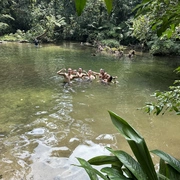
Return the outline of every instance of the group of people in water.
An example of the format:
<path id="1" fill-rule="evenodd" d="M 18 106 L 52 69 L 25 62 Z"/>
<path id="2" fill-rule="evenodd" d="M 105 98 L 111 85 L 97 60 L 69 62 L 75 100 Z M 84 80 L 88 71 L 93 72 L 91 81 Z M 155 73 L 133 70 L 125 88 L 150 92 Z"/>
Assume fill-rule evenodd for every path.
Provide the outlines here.
<path id="1" fill-rule="evenodd" d="M 67 68 L 69 69 L 67 70 L 64 68 L 57 72 L 57 74 L 63 76 L 64 78 L 64 83 L 70 85 L 73 79 L 79 79 L 83 81 L 87 81 L 92 82 L 94 80 L 98 79 L 98 82 L 100 82 L 104 84 L 117 83 L 116 78 L 117 80 L 117 76 L 114 77 L 107 73 L 104 69 L 100 69 L 99 73 L 91 70 L 87 70 L 89 71 L 87 72 L 81 68 L 80 67 L 77 71 L 76 69 L 72 70 L 71 68 Z"/>

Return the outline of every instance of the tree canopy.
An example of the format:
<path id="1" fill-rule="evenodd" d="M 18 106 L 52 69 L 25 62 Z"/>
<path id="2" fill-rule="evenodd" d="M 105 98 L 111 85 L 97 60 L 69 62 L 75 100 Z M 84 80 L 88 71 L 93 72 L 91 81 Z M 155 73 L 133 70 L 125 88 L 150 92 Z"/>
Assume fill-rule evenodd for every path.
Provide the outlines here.
<path id="1" fill-rule="evenodd" d="M 158 36 L 163 36 L 161 35 L 166 34 L 169 38 L 172 36 L 173 32 L 177 31 L 180 32 L 180 15 L 179 17 L 180 11 L 180 1 L 178 0 L 163 0 L 165 1 L 159 0 L 143 0 L 141 4 L 140 4 L 134 9 L 138 11 L 137 12 L 136 16 L 143 15 L 147 15 L 149 19 L 150 23 L 151 26 L 153 30 L 156 30 Z"/>
<path id="2" fill-rule="evenodd" d="M 180 2 L 177 0 L 174 1 L 170 0 L 136 0 L 132 1 L 126 0 L 75 0 L 76 1 L 68 0 L 23 0 L 19 1 L 7 0 L 9 1 L 1 0 L 0 3 L 0 32 L 1 40 L 5 39 L 10 40 L 24 40 L 31 41 L 37 37 L 46 42 L 66 40 L 73 40 L 94 43 L 96 42 L 105 43 L 114 41 L 114 44 L 125 45 L 136 45 L 148 49 L 153 55 L 164 55 L 171 54 L 180 55 L 180 46 L 179 41 L 180 25 L 179 27 L 180 18 L 179 14 L 180 10 Z"/>

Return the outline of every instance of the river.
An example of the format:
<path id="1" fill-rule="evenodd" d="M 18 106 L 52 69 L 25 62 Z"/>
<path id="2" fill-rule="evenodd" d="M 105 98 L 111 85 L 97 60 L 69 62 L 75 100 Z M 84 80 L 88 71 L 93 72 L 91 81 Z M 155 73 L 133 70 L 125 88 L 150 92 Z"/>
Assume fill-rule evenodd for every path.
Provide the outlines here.
<path id="1" fill-rule="evenodd" d="M 72 165 L 77 163 L 76 157 L 80 157 L 86 160 L 97 155 L 110 154 L 105 148 L 107 146 L 117 149 L 121 149 L 131 154 L 132 153 L 126 141 L 119 134 L 111 122 L 108 112 L 110 110 L 118 114 L 135 128 L 145 139 L 150 150 L 159 149 L 164 151 L 180 159 L 179 143 L 180 141 L 180 118 L 171 112 L 164 115 L 155 116 L 146 114 L 143 110 L 137 110 L 146 104 L 144 103 L 155 100 L 151 96 L 155 90 L 166 91 L 178 76 L 172 71 L 180 65 L 180 60 L 176 57 L 154 57 L 148 54 L 139 52 L 132 58 L 125 57 L 118 59 L 114 57 L 101 54 L 94 55 L 95 50 L 91 47 L 81 46 L 80 44 L 71 42 L 65 42 L 58 45 L 50 44 L 42 44 L 40 48 L 36 48 L 33 44 L 9 43 L 3 42 L 0 46 L 0 140 L 0 174 L 4 180 L 17 180 L 21 179 L 34 180 L 77 180 L 89 179 L 83 169 Z M 91 69 L 98 72 L 100 68 L 104 68 L 108 73 L 114 76 L 118 76 L 118 84 L 103 85 L 96 81 L 91 83 L 83 82 L 76 82 L 70 87 L 63 88 L 63 78 L 55 73 L 60 69 L 69 67 L 75 69 L 82 68 L 87 71 Z"/>

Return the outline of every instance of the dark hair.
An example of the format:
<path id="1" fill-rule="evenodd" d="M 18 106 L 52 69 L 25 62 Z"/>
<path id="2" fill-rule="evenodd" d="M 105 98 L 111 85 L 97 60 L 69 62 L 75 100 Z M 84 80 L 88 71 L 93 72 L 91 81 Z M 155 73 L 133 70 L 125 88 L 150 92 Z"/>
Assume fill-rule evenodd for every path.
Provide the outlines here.
<path id="1" fill-rule="evenodd" d="M 113 78 L 111 75 L 108 79 L 108 82 L 111 82 Z"/>

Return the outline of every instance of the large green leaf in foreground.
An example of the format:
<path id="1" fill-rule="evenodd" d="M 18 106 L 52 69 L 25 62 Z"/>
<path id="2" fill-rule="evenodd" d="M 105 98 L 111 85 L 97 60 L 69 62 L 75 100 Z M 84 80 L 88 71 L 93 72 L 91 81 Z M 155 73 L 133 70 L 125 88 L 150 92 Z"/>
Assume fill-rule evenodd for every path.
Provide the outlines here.
<path id="1" fill-rule="evenodd" d="M 78 15 L 79 16 L 80 16 L 86 4 L 86 0 L 75 0 L 76 11 Z"/>
<path id="2" fill-rule="evenodd" d="M 110 14 L 110 13 L 112 9 L 113 0 L 104 0 L 105 2 L 108 13 Z"/>
<path id="3" fill-rule="evenodd" d="M 121 174 L 118 170 L 111 167 L 106 167 L 101 170 L 101 171 L 107 174 L 109 179 L 110 180 L 130 180 L 130 179 Z"/>
<path id="4" fill-rule="evenodd" d="M 79 165 L 79 167 L 83 167 L 85 169 L 91 180 L 98 180 L 98 176 L 100 176 L 103 180 L 107 180 L 109 179 L 97 170 L 92 167 L 87 161 L 81 158 L 77 158 L 79 162 L 81 165 Z"/>
<path id="5" fill-rule="evenodd" d="M 114 150 L 110 148 L 106 148 L 111 152 L 122 162 L 124 166 L 130 170 L 130 171 L 134 176 L 135 177 L 139 180 L 145 180 L 146 178 L 146 176 L 142 170 L 142 169 L 139 163 L 130 156 L 130 155 L 123 151 L 119 150 Z"/>
<path id="6" fill-rule="evenodd" d="M 110 116 L 112 121 L 115 126 L 119 131 L 125 138 L 128 142 L 136 158 L 140 164 L 142 169 L 146 176 L 148 180 L 158 180 L 158 178 L 155 170 L 154 167 L 150 154 L 145 141 L 144 138 L 141 137 L 126 121 L 121 118 L 116 114 L 110 111 L 109 112 Z"/>
<path id="7" fill-rule="evenodd" d="M 76 11 L 78 15 L 79 16 L 80 16 L 86 4 L 86 1 L 88 0 L 75 0 Z M 110 13 L 112 9 L 113 0 L 104 0 L 104 2 L 105 2 L 108 13 L 110 14 Z"/>
<path id="8" fill-rule="evenodd" d="M 121 168 L 123 165 L 116 156 L 110 156 L 104 155 L 102 156 L 97 156 L 93 158 L 92 158 L 89 160 L 87 161 L 92 165 L 99 165 L 112 164 L 110 165 L 115 166 Z"/>
<path id="9" fill-rule="evenodd" d="M 158 149 L 150 151 L 158 156 L 170 165 L 177 171 L 180 173 L 180 161 L 168 154 L 160 150 L 156 150 Z"/>
<path id="10" fill-rule="evenodd" d="M 175 169 L 162 159 L 160 159 L 159 168 L 159 172 L 157 173 L 159 177 L 160 180 L 175 180 L 180 179 L 180 173 L 177 171 Z"/>

